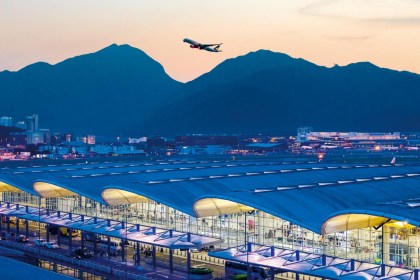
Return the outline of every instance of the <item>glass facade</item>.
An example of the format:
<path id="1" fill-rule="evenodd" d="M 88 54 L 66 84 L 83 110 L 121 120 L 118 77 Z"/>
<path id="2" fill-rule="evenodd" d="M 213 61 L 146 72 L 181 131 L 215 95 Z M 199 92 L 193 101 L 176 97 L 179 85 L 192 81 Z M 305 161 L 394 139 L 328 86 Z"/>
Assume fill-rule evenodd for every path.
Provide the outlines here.
<path id="1" fill-rule="evenodd" d="M 251 242 L 316 253 L 324 253 L 328 255 L 379 263 L 383 262 L 387 264 L 405 267 L 418 267 L 420 255 L 420 228 L 399 222 L 391 221 L 378 228 L 371 227 L 344 231 L 326 235 L 320 235 L 283 219 L 271 215 L 258 210 L 254 210 L 240 213 L 208 217 L 195 218 L 177 210 L 151 200 L 146 202 L 127 205 L 111 206 L 104 205 L 79 195 L 56 198 L 43 198 L 39 200 L 36 196 L 24 193 L 2 192 L 0 196 L 2 202 L 16 203 L 38 207 L 39 204 L 48 209 L 87 215 L 149 226 L 153 226 L 215 237 L 224 238 L 221 246 L 225 248 L 239 246 Z"/>

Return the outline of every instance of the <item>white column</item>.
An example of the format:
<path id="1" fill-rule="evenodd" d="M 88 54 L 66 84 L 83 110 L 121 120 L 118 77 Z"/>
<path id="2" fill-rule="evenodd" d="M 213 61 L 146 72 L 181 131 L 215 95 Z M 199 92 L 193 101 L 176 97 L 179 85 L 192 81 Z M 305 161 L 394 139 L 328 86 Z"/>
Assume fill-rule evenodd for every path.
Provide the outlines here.
<path id="1" fill-rule="evenodd" d="M 265 214 L 263 211 L 259 210 L 254 210 L 257 211 L 257 221 L 256 225 L 258 228 L 258 232 L 257 243 L 262 244 L 264 243 L 264 226 Z"/>
<path id="2" fill-rule="evenodd" d="M 390 258 L 390 228 L 388 225 L 384 224 L 383 227 L 383 237 L 382 235 L 383 241 L 383 246 L 382 250 L 383 258 L 383 263 L 385 264 L 389 264 Z"/>

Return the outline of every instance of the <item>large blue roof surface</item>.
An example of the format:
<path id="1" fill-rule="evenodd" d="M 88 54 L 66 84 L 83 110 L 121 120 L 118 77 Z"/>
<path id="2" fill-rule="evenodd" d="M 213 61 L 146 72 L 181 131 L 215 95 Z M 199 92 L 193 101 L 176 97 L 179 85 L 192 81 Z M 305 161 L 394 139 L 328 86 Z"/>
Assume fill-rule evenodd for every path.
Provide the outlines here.
<path id="1" fill-rule="evenodd" d="M 320 232 L 321 225 L 329 218 L 340 213 L 374 213 L 380 215 L 406 219 L 420 226 L 419 209 L 416 205 L 396 202 L 420 199 L 420 164 L 354 164 L 309 162 L 243 161 L 173 161 L 171 162 L 138 162 L 83 164 L 0 169 L 0 180 L 28 192 L 35 193 L 32 184 L 37 181 L 46 182 L 60 186 L 105 204 L 101 194 L 107 188 L 123 189 L 146 197 L 191 215 L 195 216 L 194 203 L 203 198 L 220 198 L 248 205 L 301 225 L 316 232 Z"/>

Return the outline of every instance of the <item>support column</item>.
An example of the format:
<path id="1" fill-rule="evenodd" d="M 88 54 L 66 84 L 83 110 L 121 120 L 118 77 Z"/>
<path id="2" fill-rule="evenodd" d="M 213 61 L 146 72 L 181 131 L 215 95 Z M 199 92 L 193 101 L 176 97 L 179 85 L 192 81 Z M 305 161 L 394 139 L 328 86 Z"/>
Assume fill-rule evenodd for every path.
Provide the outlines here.
<path id="1" fill-rule="evenodd" d="M 169 265 L 170 273 L 173 273 L 173 251 L 170 247 L 169 249 Z"/>
<path id="2" fill-rule="evenodd" d="M 140 243 L 138 242 L 136 242 L 136 255 L 135 262 L 138 266 L 140 263 Z"/>
<path id="3" fill-rule="evenodd" d="M 125 239 L 121 239 L 121 250 L 122 248 L 121 254 L 121 258 L 122 262 L 125 262 L 126 260 L 126 252 Z"/>
<path id="4" fill-rule="evenodd" d="M 93 234 L 92 232 L 93 246 L 93 250 L 95 255 L 97 251 L 97 242 L 98 244 L 97 239 L 98 239 L 96 234 Z"/>
<path id="5" fill-rule="evenodd" d="M 109 257 L 111 253 L 110 242 L 110 238 L 111 237 L 107 236 L 107 253 Z"/>
<path id="6" fill-rule="evenodd" d="M 25 220 L 25 234 L 28 238 L 29 236 L 29 221 L 27 220 Z"/>
<path id="7" fill-rule="evenodd" d="M 85 232 L 83 231 L 81 231 L 81 248 L 84 248 L 85 246 Z"/>
<path id="8" fill-rule="evenodd" d="M 7 227 L 6 231 L 9 232 L 10 232 L 10 217 L 8 216 L 6 216 L 6 221 L 7 225 L 5 226 Z"/>
<path id="9" fill-rule="evenodd" d="M 253 243 L 249 242 L 247 244 L 247 280 L 252 280 L 252 272 L 251 267 L 248 260 L 248 256 L 251 251 L 252 253 L 252 244 Z"/>
<path id="10" fill-rule="evenodd" d="M 296 261 L 300 261 L 300 251 L 298 250 L 296 250 Z M 296 273 L 296 277 L 295 280 L 299 280 L 299 278 L 300 274 L 298 273 Z"/>
<path id="11" fill-rule="evenodd" d="M 390 230 L 389 226 L 386 225 L 388 224 L 384 224 L 382 227 L 382 264 L 389 264 L 390 256 Z"/>
<path id="12" fill-rule="evenodd" d="M 48 223 L 46 226 L 46 241 L 49 242 L 50 240 L 50 226 Z"/>
<path id="13" fill-rule="evenodd" d="M 191 266 L 191 251 L 189 250 L 187 250 L 187 272 L 188 276 L 190 274 Z M 187 234 L 187 242 L 191 242 L 191 234 L 189 231 Z"/>
<path id="14" fill-rule="evenodd" d="M 20 227 L 19 229 L 20 223 L 20 219 L 18 218 L 16 218 L 16 235 L 19 236 L 20 232 Z"/>
<path id="15" fill-rule="evenodd" d="M 274 269 L 272 268 L 270 268 L 270 280 L 275 280 L 275 278 Z M 275 256 L 275 250 L 274 246 L 271 246 L 270 251 L 270 256 L 273 257 Z"/>
<path id="16" fill-rule="evenodd" d="M 264 213 L 260 210 L 254 210 L 257 211 L 257 216 L 258 222 L 257 220 L 258 231 L 258 235 L 257 242 L 260 244 L 264 244 L 264 223 L 265 213 Z"/>
<path id="17" fill-rule="evenodd" d="M 57 229 L 57 245 L 61 245 L 61 231 L 59 226 Z"/>
<path id="18" fill-rule="evenodd" d="M 68 228 L 69 238 L 69 250 L 72 250 L 72 229 L 70 228 Z"/>
<path id="19" fill-rule="evenodd" d="M 173 227 L 170 224 L 170 216 L 169 207 L 167 206 L 165 206 L 165 216 L 166 216 L 165 218 L 166 222 L 165 220 L 166 228 L 168 229 Z"/>
<path id="20" fill-rule="evenodd" d="M 152 247 L 152 254 L 153 264 L 153 268 L 156 269 L 156 247 L 154 244 Z"/>
<path id="21" fill-rule="evenodd" d="M 173 251 L 170 247 L 169 249 L 169 264 L 170 272 L 173 273 Z M 169 231 L 169 237 L 172 238 L 173 236 L 173 231 L 171 228 Z"/>

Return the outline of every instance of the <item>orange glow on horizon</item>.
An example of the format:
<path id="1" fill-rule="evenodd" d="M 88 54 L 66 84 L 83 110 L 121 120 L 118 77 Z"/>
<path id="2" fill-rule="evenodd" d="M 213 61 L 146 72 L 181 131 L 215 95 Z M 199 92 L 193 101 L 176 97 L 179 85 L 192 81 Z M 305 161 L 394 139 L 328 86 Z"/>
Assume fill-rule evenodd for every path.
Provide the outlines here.
<path id="1" fill-rule="evenodd" d="M 420 17 L 420 6 L 416 1 L 378 0 L 367 1 L 357 0 L 348 1 L 344 0 L 327 1 L 307 0 L 300 1 L 270 0 L 261 1 L 255 0 L 214 0 L 210 2 L 138 0 L 123 0 L 119 1 L 101 0 L 84 1 L 80 0 L 66 1 L 45 0 L 28 2 L 23 0 L 0 1 L 0 24 L 8 27 L 0 30 L 3 44 L 0 44 L 0 71 L 6 69 L 14 71 L 34 62 L 43 61 L 54 64 L 70 57 L 96 51 L 113 43 L 128 44 L 141 49 L 164 66 L 167 73 L 176 80 L 189 81 L 209 71 L 224 60 L 261 49 L 267 49 L 303 58 L 317 64 L 330 67 L 335 64 L 344 65 L 354 62 L 369 61 L 381 67 L 420 73 Z M 191 49 L 182 40 L 186 37 L 204 43 L 223 43 L 223 53 L 211 53 Z"/>

